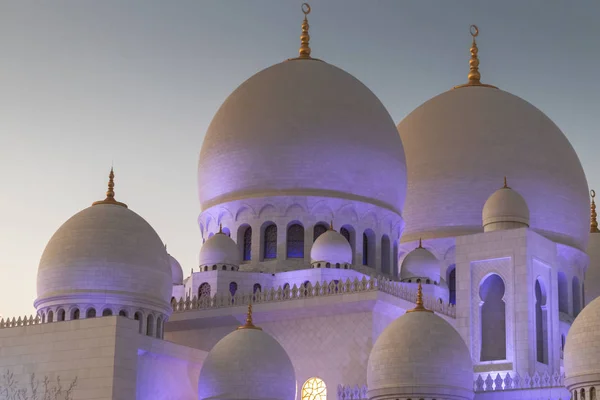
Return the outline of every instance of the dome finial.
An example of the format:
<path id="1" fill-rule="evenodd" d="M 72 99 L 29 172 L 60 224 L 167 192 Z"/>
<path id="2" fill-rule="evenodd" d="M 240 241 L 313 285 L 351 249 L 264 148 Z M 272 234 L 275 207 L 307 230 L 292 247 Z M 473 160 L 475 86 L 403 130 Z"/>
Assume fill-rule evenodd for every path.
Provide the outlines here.
<path id="1" fill-rule="evenodd" d="M 504 176 L 504 184 L 503 188 L 509 188 L 507 184 L 507 178 L 508 177 Z"/>
<path id="2" fill-rule="evenodd" d="M 311 11 L 311 6 L 307 3 L 302 3 L 302 11 L 304 14 L 304 19 L 302 25 L 302 33 L 300 37 L 301 41 L 301 45 L 299 51 L 299 58 L 304 59 L 310 59 L 311 50 L 309 44 L 310 37 L 309 32 L 309 26 L 307 16 Z"/>
<path id="3" fill-rule="evenodd" d="M 420 281 L 418 283 L 416 306 L 414 309 L 405 311 L 408 313 L 413 312 L 426 312 L 433 313 L 433 311 L 425 308 L 424 305 L 422 289 L 422 285 Z"/>
<path id="4" fill-rule="evenodd" d="M 119 202 L 115 200 L 114 183 L 114 171 L 112 166 L 109 175 L 108 189 L 106 193 L 106 198 L 103 200 L 94 202 L 92 205 L 106 204 L 110 204 L 122 206 L 128 208 L 126 204 Z"/>
<path id="5" fill-rule="evenodd" d="M 329 230 L 333 230 L 332 231 L 334 230 L 333 224 L 333 220 L 330 220 L 330 223 Z"/>
<path id="6" fill-rule="evenodd" d="M 595 198 L 596 194 L 595 190 L 591 190 L 590 192 L 591 198 L 591 218 L 590 229 L 590 233 L 600 233 L 600 231 L 598 228 L 597 215 L 595 202 Z"/>
<path id="7" fill-rule="evenodd" d="M 239 327 L 238 326 L 238 330 L 245 329 L 249 329 L 262 330 L 261 328 L 257 327 L 253 324 L 252 317 L 252 304 L 250 303 L 249 302 L 246 320 L 245 324 Z"/>
<path id="8" fill-rule="evenodd" d="M 217 233 L 223 234 L 222 227 L 222 223 L 220 223 L 219 226 L 219 232 Z"/>
<path id="9" fill-rule="evenodd" d="M 422 238 L 419 238 L 419 246 L 416 248 L 423 248 L 422 245 Z"/>
<path id="10" fill-rule="evenodd" d="M 470 33 L 472 37 L 472 43 L 470 51 L 471 57 L 469 63 L 470 67 L 468 77 L 468 83 L 460 85 L 454 87 L 455 89 L 458 88 L 472 86 L 481 86 L 485 87 L 498 88 L 494 86 L 481 83 L 481 75 L 479 71 L 479 65 L 480 63 L 478 55 L 478 49 L 477 44 L 475 39 L 479 34 L 479 28 L 475 25 L 470 25 Z"/>

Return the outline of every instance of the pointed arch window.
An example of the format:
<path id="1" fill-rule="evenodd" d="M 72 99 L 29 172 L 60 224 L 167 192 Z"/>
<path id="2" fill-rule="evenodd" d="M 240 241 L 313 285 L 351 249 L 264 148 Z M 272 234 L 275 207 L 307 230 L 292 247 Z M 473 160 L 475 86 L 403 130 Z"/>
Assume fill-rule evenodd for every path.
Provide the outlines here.
<path id="1" fill-rule="evenodd" d="M 296 222 L 288 227 L 287 232 L 287 258 L 304 258 L 304 227 Z"/>
<path id="2" fill-rule="evenodd" d="M 506 360 L 506 325 L 505 304 L 503 299 L 505 291 L 505 286 L 504 282 L 500 276 L 496 274 L 492 274 L 481 283 L 479 293 L 483 303 L 480 308 L 481 322 L 481 347 L 480 360 L 485 361 Z"/>
<path id="3" fill-rule="evenodd" d="M 87 310 L 86 314 L 86 318 L 92 318 L 96 317 L 96 312 L 95 308 L 91 308 Z"/>
<path id="4" fill-rule="evenodd" d="M 266 227 L 264 231 L 264 239 L 263 237 L 264 244 L 263 249 L 264 259 L 275 259 L 277 256 L 277 227 L 274 223 Z"/>
<path id="5" fill-rule="evenodd" d="M 251 259 L 252 236 L 252 229 L 249 225 L 244 231 L 243 236 L 243 260 L 246 261 L 250 261 Z"/>
<path id="6" fill-rule="evenodd" d="M 211 295 L 211 287 L 209 283 L 205 282 L 199 286 L 198 293 L 198 298 L 209 298 Z"/>
<path id="7" fill-rule="evenodd" d="M 325 224 L 321 223 L 317 224 L 316 224 L 313 229 L 313 242 L 316 241 L 317 238 L 328 230 L 328 228 Z"/>
<path id="8" fill-rule="evenodd" d="M 345 237 L 349 244 L 350 242 L 351 244 L 351 239 L 350 232 L 346 227 L 342 227 L 340 230 L 340 234 L 344 237 Z"/>

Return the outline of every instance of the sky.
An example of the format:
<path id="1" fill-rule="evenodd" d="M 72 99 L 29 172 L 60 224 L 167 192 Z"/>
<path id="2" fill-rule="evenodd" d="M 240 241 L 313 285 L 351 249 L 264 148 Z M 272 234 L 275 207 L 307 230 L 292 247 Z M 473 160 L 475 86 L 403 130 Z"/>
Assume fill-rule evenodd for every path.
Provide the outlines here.
<path id="1" fill-rule="evenodd" d="M 201 240 L 197 219 L 200 211 L 196 186 L 198 156 L 207 127 L 220 105 L 236 87 L 259 70 L 297 55 L 302 17 L 300 0 L 137 0 L 55 1 L 0 0 L 0 285 L 0 316 L 9 317 L 32 313 L 36 290 L 36 274 L 41 253 L 54 232 L 72 215 L 105 197 L 107 176 L 112 164 L 116 174 L 116 197 L 146 219 L 168 245 L 169 252 L 181 262 L 186 276 L 196 266 Z M 367 85 L 381 100 L 397 123 L 425 100 L 467 81 L 471 24 L 478 24 L 482 81 L 522 97 L 541 109 L 565 132 L 581 159 L 591 188 L 600 188 L 600 88 L 600 3 L 596 0 L 566 1 L 519 0 L 485 1 L 314 0 L 309 18 L 312 55 L 346 70 Z"/>

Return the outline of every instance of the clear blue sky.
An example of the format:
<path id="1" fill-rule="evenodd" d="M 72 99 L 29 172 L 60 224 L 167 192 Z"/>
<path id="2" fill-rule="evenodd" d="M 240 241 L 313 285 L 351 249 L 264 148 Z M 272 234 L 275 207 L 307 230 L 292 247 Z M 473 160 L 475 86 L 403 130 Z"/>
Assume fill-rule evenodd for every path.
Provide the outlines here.
<path id="1" fill-rule="evenodd" d="M 257 71 L 297 54 L 301 22 L 300 1 L 285 0 L 65 1 L 0 0 L 0 169 L 2 173 L 0 197 L 0 315 L 9 316 L 33 312 L 37 263 L 48 240 L 57 228 L 73 214 L 104 197 L 108 170 L 114 160 L 117 197 L 150 222 L 168 245 L 169 251 L 181 261 L 186 275 L 196 263 L 201 240 L 196 220 L 199 213 L 196 189 L 196 172 L 199 150 L 212 116 L 231 91 Z M 466 81 L 470 44 L 469 25 L 476 22 L 481 32 L 479 39 L 482 80 L 527 99 L 551 117 L 567 135 L 583 163 L 590 185 L 600 190 L 600 163 L 596 156 L 600 143 L 600 2 L 594 1 L 478 1 L 314 0 L 309 21 L 313 55 L 345 69 L 369 86 L 386 106 L 396 123 L 430 97 Z"/>

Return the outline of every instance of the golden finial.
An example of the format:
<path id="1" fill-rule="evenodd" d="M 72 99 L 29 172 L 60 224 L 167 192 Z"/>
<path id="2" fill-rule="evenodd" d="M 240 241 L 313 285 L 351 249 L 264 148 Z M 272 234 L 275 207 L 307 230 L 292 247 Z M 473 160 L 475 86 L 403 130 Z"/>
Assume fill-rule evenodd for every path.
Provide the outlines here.
<path id="1" fill-rule="evenodd" d="M 109 204 L 118 205 L 127 208 L 127 205 L 123 203 L 119 202 L 115 200 L 114 183 L 114 171 L 112 167 L 111 168 L 109 176 L 108 189 L 106 193 L 106 198 L 103 200 L 94 202 L 92 205 Z"/>
<path id="2" fill-rule="evenodd" d="M 330 223 L 329 230 L 334 230 L 333 224 L 333 220 L 330 220 Z"/>
<path id="3" fill-rule="evenodd" d="M 503 188 L 509 188 L 507 184 L 507 178 L 505 175 L 504 180 L 504 184 Z"/>
<path id="4" fill-rule="evenodd" d="M 590 233 L 600 233 L 600 231 L 598 228 L 597 215 L 596 211 L 595 198 L 596 194 L 595 190 L 591 190 L 590 192 L 591 198 L 591 216 Z"/>
<path id="5" fill-rule="evenodd" d="M 433 311 L 431 310 L 426 309 L 424 306 L 422 289 L 422 285 L 420 281 L 419 280 L 417 292 L 416 306 L 414 309 L 405 311 L 408 313 L 415 312 L 426 312 L 433 313 Z"/>
<path id="6" fill-rule="evenodd" d="M 423 239 L 419 238 L 419 246 L 416 248 L 423 248 L 422 245 L 422 240 Z"/>
<path id="7" fill-rule="evenodd" d="M 470 25 L 470 33 L 472 37 L 472 45 L 470 50 L 471 56 L 469 63 L 470 67 L 468 78 L 468 83 L 456 86 L 454 88 L 459 88 L 471 86 L 480 86 L 484 87 L 497 88 L 497 87 L 490 85 L 481 83 L 481 75 L 479 71 L 479 65 L 480 63 L 478 55 L 478 49 L 477 44 L 475 39 L 479 34 L 479 28 L 475 25 Z"/>
<path id="8" fill-rule="evenodd" d="M 218 232 L 219 234 L 223 234 L 222 227 L 222 223 L 220 223 L 219 226 L 219 230 Z"/>
<path id="9" fill-rule="evenodd" d="M 245 324 L 239 327 L 238 326 L 238 330 L 244 329 L 248 329 L 263 330 L 259 327 L 257 327 L 253 324 L 252 317 L 252 304 L 250 303 L 249 302 L 246 320 Z"/>
<path id="10" fill-rule="evenodd" d="M 302 33 L 300 37 L 301 41 L 301 45 L 299 51 L 299 58 L 306 59 L 310 59 L 311 50 L 309 46 L 310 35 L 309 34 L 309 26 L 307 16 L 311 11 L 311 6 L 307 3 L 302 3 L 302 11 L 304 14 L 304 19 L 302 25 Z"/>

